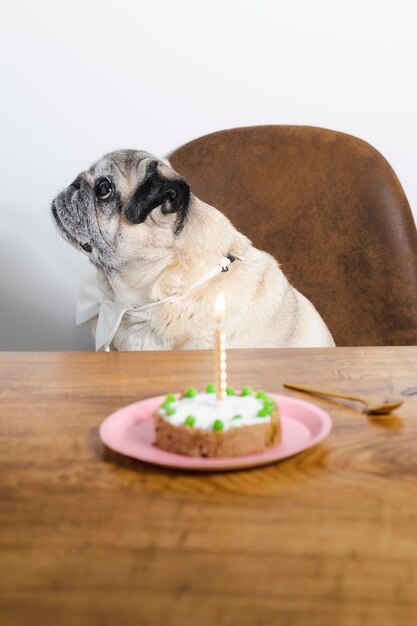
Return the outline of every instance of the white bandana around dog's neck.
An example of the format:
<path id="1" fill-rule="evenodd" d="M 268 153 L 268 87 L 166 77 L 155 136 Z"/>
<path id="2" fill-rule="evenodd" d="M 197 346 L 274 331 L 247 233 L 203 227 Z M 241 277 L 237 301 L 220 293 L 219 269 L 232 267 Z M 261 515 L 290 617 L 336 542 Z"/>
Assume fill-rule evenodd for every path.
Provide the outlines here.
<path id="1" fill-rule="evenodd" d="M 96 276 L 92 275 L 81 288 L 76 307 L 76 322 L 78 326 L 98 316 L 96 330 L 95 343 L 96 351 L 109 351 L 109 346 L 117 331 L 124 315 L 128 311 L 145 311 L 165 303 L 176 300 L 203 284 L 222 272 L 228 271 L 228 267 L 236 258 L 244 260 L 240 257 L 229 256 L 221 258 L 217 265 L 208 271 L 196 281 L 183 293 L 174 295 L 137 307 L 126 307 L 111 300 L 106 299 L 98 283 Z"/>

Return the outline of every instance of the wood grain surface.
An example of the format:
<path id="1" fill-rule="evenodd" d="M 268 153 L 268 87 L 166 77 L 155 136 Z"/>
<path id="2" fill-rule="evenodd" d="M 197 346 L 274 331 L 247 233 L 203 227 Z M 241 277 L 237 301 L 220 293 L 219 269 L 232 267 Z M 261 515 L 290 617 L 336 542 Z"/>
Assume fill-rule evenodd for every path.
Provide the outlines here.
<path id="1" fill-rule="evenodd" d="M 318 398 L 310 400 L 330 412 L 335 426 L 330 436 L 314 449 L 265 468 L 218 474 L 181 473 L 143 464 L 104 449 L 98 437 L 98 425 L 112 410 L 136 400 L 193 385 L 200 387 L 212 380 L 212 360 L 210 351 L 143 353 L 1 353 L 0 358 L 0 488 L 1 564 L 0 623 L 4 626 L 42 625 L 67 626 L 307 626 L 414 626 L 417 622 L 417 395 L 409 396 L 395 417 L 383 421 L 363 415 L 360 410 Z M 304 394 L 283 389 L 283 380 L 359 393 L 377 400 L 399 395 L 402 390 L 417 384 L 417 347 L 381 347 L 295 350 L 235 350 L 228 353 L 229 384 L 238 387 L 248 384 L 267 390 L 308 399 Z"/>

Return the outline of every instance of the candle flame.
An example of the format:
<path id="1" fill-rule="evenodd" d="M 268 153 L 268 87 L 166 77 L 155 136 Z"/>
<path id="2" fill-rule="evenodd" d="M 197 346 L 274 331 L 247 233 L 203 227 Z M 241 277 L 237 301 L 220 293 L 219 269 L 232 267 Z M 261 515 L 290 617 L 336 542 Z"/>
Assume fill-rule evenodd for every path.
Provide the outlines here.
<path id="1" fill-rule="evenodd" d="M 224 314 L 225 308 L 225 297 L 223 292 L 219 292 L 217 295 L 215 305 L 215 309 L 216 319 L 221 320 Z"/>

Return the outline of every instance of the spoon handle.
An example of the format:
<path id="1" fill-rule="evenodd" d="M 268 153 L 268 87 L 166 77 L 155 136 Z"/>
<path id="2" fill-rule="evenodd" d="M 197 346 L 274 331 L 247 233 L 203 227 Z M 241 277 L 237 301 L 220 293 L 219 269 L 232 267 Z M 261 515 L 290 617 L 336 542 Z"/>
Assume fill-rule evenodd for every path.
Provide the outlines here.
<path id="1" fill-rule="evenodd" d="M 366 406 L 369 404 L 366 401 L 356 396 L 322 389 L 301 385 L 289 383 L 283 383 L 284 387 L 293 389 L 301 391 L 312 394 L 316 394 L 329 396 L 339 398 L 351 400 L 362 403 Z"/>

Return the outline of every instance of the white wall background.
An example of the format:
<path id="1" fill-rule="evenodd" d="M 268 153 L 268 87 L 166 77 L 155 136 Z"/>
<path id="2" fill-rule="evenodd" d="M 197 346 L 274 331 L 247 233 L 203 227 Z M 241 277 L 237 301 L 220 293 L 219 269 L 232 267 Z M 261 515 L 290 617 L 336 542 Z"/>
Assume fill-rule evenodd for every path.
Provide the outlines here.
<path id="1" fill-rule="evenodd" d="M 107 151 L 123 147 L 142 148 L 161 155 L 198 136 L 223 128 L 260 124 L 308 124 L 345 131 L 365 139 L 383 153 L 398 174 L 414 211 L 417 207 L 415 160 L 417 141 L 417 67 L 416 3 L 411 0 L 338 0 L 272 0 L 148 1 L 72 0 L 64 3 L 57 0 L 3 0 L 0 7 L 0 52 L 1 76 L 0 123 L 1 140 L 0 249 L 0 350 L 65 350 L 92 349 L 88 328 L 75 328 L 74 308 L 78 287 L 88 271 L 88 260 L 59 238 L 49 215 L 50 200 L 82 170 Z"/>

